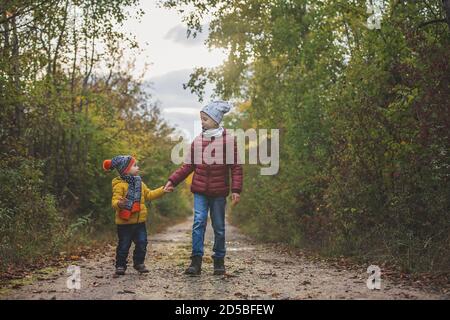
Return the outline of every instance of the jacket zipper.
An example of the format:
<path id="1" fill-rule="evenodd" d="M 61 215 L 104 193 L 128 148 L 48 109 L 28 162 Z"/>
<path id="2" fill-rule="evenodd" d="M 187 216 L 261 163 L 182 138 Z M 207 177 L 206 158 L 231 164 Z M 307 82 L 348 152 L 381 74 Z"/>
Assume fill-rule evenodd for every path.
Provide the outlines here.
<path id="1" fill-rule="evenodd" d="M 211 166 L 207 165 L 207 181 L 206 190 L 204 191 L 208 192 L 209 188 L 210 176 L 210 167 Z"/>
<path id="2" fill-rule="evenodd" d="M 136 223 L 139 223 L 140 212 L 141 210 L 138 212 L 137 221 Z M 140 204 L 140 210 L 141 208 L 141 203 Z M 141 199 L 139 199 L 140 203 L 141 201 Z"/>
<path id="3" fill-rule="evenodd" d="M 137 219 L 136 223 L 138 224 L 139 222 L 141 207 L 142 190 L 142 183 L 141 186 L 141 198 L 139 199 L 139 203 L 140 211 L 138 213 Z"/>
<path id="4" fill-rule="evenodd" d="M 206 164 L 207 168 L 206 166 L 207 176 L 207 181 L 206 188 L 205 192 L 208 192 L 209 188 L 210 176 L 210 165 L 208 164 Z M 213 142 L 215 138 L 213 136 L 210 143 L 208 143 L 207 147 Z M 203 154 L 203 150 L 204 150 L 203 148 L 202 152 Z"/>

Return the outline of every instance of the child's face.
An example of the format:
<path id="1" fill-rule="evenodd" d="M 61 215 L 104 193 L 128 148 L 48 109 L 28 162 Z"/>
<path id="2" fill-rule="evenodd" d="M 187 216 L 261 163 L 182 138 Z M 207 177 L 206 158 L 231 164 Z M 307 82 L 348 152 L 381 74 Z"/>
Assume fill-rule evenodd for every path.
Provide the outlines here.
<path id="1" fill-rule="evenodd" d="M 200 116 L 202 125 L 202 129 L 205 130 L 216 128 L 219 126 L 214 120 L 205 113 L 204 112 L 200 112 Z"/>
<path id="2" fill-rule="evenodd" d="M 137 176 L 139 172 L 139 168 L 137 164 L 137 163 L 136 161 L 130 169 L 129 174 L 133 176 Z"/>

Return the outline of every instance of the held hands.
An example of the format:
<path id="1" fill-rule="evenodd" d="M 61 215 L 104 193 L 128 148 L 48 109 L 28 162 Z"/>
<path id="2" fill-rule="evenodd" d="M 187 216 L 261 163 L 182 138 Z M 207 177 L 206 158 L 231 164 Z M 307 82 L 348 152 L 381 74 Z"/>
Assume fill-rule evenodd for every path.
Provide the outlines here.
<path id="1" fill-rule="evenodd" d="M 168 181 L 164 187 L 164 192 L 167 193 L 172 192 L 174 191 L 174 187 L 172 182 L 170 181 Z M 240 200 L 240 194 L 238 193 L 232 193 L 232 206 L 234 206 L 238 204 Z"/>
<path id="2" fill-rule="evenodd" d="M 232 205 L 233 207 L 239 203 L 240 199 L 240 194 L 238 193 L 232 193 Z"/>
<path id="3" fill-rule="evenodd" d="M 171 181 L 168 181 L 164 187 L 164 192 L 167 193 L 172 192 L 174 191 L 174 187 Z"/>

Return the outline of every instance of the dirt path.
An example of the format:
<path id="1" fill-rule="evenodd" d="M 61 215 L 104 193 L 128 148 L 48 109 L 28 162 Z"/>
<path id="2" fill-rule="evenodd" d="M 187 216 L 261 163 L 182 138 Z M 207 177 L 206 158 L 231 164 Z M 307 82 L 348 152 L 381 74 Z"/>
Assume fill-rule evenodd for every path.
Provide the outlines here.
<path id="1" fill-rule="evenodd" d="M 208 225 L 205 246 L 204 268 L 201 277 L 189 277 L 182 273 L 189 261 L 192 219 L 187 221 L 169 228 L 165 232 L 150 236 L 146 263 L 150 270 L 150 274 L 138 275 L 132 267 L 128 269 L 126 275 L 118 278 L 113 277 L 114 246 L 105 247 L 105 253 L 94 258 L 73 263 L 81 267 L 81 290 L 66 289 L 67 269 L 60 269 L 41 278 L 36 282 L 11 291 L 0 299 L 448 299 L 448 297 L 418 290 L 404 285 L 393 284 L 383 279 L 381 290 L 370 291 L 366 286 L 367 273 L 335 268 L 323 262 L 312 261 L 302 256 L 280 252 L 275 245 L 259 244 L 242 235 L 235 227 L 227 224 L 227 256 L 226 260 L 227 276 L 212 276 L 211 250 L 213 238 L 210 221 Z"/>

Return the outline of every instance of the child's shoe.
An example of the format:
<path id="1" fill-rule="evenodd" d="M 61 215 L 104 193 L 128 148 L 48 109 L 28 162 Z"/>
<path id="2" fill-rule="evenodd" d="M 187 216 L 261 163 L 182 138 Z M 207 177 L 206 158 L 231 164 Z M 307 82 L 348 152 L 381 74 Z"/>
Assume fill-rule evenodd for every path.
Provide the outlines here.
<path id="1" fill-rule="evenodd" d="M 134 268 L 135 269 L 140 273 L 147 273 L 150 271 L 146 268 L 145 264 L 138 264 L 140 265 L 135 265 Z"/>
<path id="2" fill-rule="evenodd" d="M 201 274 L 202 256 L 192 256 L 191 259 L 191 263 L 189 267 L 185 270 L 185 274 L 191 275 L 194 276 L 199 275 Z"/>
<path id="3" fill-rule="evenodd" d="M 125 275 L 126 268 L 124 267 L 116 267 L 116 269 L 115 274 L 118 275 Z"/>
<path id="4" fill-rule="evenodd" d="M 214 275 L 224 275 L 225 273 L 224 258 L 214 258 Z"/>

